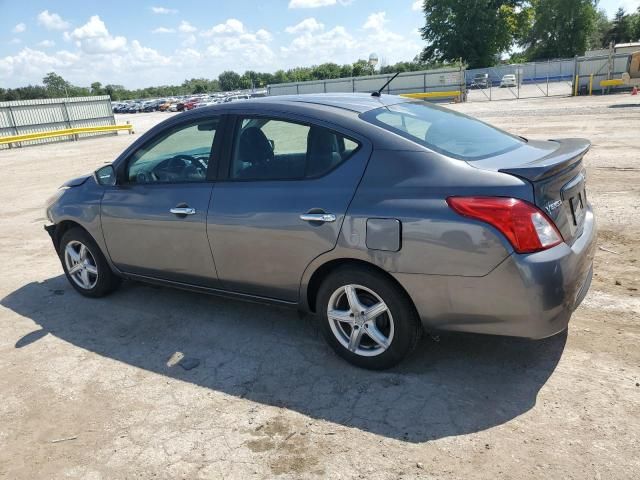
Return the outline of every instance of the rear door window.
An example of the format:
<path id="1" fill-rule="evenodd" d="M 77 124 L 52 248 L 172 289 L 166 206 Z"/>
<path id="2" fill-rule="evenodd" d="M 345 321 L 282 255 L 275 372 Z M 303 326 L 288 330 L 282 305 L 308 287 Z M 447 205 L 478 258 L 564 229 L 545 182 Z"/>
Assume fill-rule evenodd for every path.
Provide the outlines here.
<path id="1" fill-rule="evenodd" d="M 423 102 L 408 102 L 365 112 L 361 115 L 362 119 L 406 138 L 433 150 L 451 157 L 468 161 L 476 160 L 504 153 L 524 145 L 524 141 L 521 139 L 466 115 Z"/>
<path id="2" fill-rule="evenodd" d="M 240 180 L 287 180 L 313 178 L 323 176 L 346 160 L 359 147 L 358 143 L 323 127 L 274 118 L 254 117 L 240 118 L 240 129 L 235 138 L 230 173 L 230 178 Z"/>

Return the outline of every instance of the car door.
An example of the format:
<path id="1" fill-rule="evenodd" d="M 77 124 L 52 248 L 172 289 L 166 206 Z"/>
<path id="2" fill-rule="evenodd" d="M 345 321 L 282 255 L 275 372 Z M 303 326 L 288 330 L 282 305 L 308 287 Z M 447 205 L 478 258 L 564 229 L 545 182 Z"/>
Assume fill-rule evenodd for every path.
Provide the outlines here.
<path id="1" fill-rule="evenodd" d="M 314 258 L 334 248 L 348 207 L 362 176 L 371 152 L 370 143 L 357 135 L 287 116 L 239 115 L 235 117 L 235 131 L 227 157 L 228 167 L 223 170 L 212 197 L 208 215 L 208 232 L 221 284 L 228 290 L 293 302 L 297 301 L 300 280 L 305 269 Z"/>
<path id="2" fill-rule="evenodd" d="M 217 286 L 217 275 L 206 232 L 206 215 L 213 187 L 213 170 L 217 169 L 216 154 L 221 136 L 222 117 L 201 116 L 197 119 L 181 122 L 156 135 L 131 154 L 119 170 L 118 185 L 107 189 L 103 197 L 101 207 L 101 221 L 108 252 L 114 264 L 123 272 L 210 287 Z"/>

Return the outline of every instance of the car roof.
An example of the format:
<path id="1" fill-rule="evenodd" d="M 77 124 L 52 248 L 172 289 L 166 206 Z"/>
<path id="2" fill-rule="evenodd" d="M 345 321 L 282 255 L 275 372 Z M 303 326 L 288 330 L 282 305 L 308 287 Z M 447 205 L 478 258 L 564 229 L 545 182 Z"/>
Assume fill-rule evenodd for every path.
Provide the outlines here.
<path id="1" fill-rule="evenodd" d="M 326 94 L 313 94 L 291 95 L 272 96 L 250 99 L 239 104 L 237 108 L 245 108 L 248 104 L 263 105 L 280 105 L 289 103 L 321 105 L 361 113 L 378 108 L 412 101 L 411 99 L 403 97 L 383 94 L 379 97 L 374 97 L 370 94 L 366 93 L 328 93 Z"/>

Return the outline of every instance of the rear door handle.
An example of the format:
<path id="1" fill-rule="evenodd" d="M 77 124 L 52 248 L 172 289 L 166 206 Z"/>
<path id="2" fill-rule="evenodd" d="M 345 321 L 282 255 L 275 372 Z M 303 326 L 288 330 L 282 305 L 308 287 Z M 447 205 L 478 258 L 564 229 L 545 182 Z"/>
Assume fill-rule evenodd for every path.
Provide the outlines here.
<path id="1" fill-rule="evenodd" d="M 170 209 L 170 213 L 177 215 L 193 215 L 197 212 L 194 208 L 186 207 L 175 207 Z"/>
<path id="2" fill-rule="evenodd" d="M 317 222 L 321 223 L 334 222 L 336 221 L 336 217 L 334 214 L 326 213 L 308 213 L 300 215 L 300 219 L 304 221 L 311 222 Z"/>

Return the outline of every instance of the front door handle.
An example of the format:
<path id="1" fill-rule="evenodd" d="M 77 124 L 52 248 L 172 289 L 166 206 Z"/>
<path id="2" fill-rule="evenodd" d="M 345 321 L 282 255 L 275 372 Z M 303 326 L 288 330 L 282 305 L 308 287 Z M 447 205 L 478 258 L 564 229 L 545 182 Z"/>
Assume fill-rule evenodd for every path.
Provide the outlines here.
<path id="1" fill-rule="evenodd" d="M 317 222 L 321 223 L 334 222 L 336 221 L 336 217 L 334 214 L 326 213 L 308 213 L 300 215 L 300 219 L 304 221 L 311 222 Z"/>
<path id="2" fill-rule="evenodd" d="M 197 212 L 194 208 L 186 207 L 175 207 L 170 209 L 170 213 L 177 215 L 193 215 Z"/>

